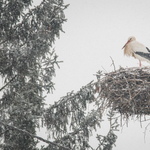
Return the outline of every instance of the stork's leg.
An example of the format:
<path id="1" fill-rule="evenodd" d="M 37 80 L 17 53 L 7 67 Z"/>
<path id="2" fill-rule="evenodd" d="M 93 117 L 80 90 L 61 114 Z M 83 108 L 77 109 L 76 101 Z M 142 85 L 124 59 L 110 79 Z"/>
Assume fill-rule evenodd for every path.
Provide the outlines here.
<path id="1" fill-rule="evenodd" d="M 141 68 L 141 61 L 139 59 L 139 64 Z"/>

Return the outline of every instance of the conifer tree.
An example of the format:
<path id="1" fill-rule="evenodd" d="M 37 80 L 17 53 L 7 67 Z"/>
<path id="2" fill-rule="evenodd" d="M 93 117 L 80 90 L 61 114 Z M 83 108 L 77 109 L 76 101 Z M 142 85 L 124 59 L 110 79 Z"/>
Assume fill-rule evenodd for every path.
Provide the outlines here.
<path id="1" fill-rule="evenodd" d="M 99 126 L 102 120 L 102 114 L 99 107 L 86 114 L 87 104 L 90 104 L 94 102 L 95 87 L 95 83 L 91 82 L 87 85 L 82 87 L 77 93 L 71 92 L 64 96 L 56 103 L 47 109 L 44 108 L 44 97 L 43 92 L 46 91 L 49 93 L 54 89 L 53 77 L 55 76 L 55 69 L 59 64 L 58 57 L 52 47 L 57 37 L 59 37 L 60 32 L 63 32 L 62 25 L 66 20 L 64 13 L 64 10 L 69 6 L 64 4 L 63 0 L 45 0 L 41 1 L 41 4 L 36 7 L 32 7 L 32 0 L 2 0 L 0 3 L 0 68 L 0 76 L 3 82 L 3 84 L 0 90 L 1 94 L 0 103 L 0 135 L 3 140 L 0 144 L 0 149 L 7 150 L 36 150 L 38 149 L 36 145 L 39 139 L 49 144 L 47 148 L 40 148 L 47 150 L 67 150 L 72 149 L 77 150 L 93 149 L 89 143 L 89 139 L 91 132 Z M 113 132 L 113 127 L 118 125 L 116 121 L 111 128 L 109 134 L 104 138 L 108 141 L 104 143 L 100 135 L 96 138 L 100 141 L 99 149 L 111 150 L 113 144 L 115 143 L 116 137 Z M 40 128 L 39 120 L 42 119 L 50 134 L 49 136 L 54 140 L 52 142 L 36 135 L 36 128 Z M 108 117 L 112 118 L 113 114 Z"/>
<path id="2" fill-rule="evenodd" d="M 50 92 L 54 88 L 54 84 L 52 79 L 55 74 L 55 68 L 58 64 L 57 56 L 55 52 L 52 48 L 52 45 L 59 36 L 60 31 L 62 31 L 62 25 L 66 20 L 63 11 L 67 6 L 64 5 L 63 0 L 43 0 L 40 5 L 34 8 L 31 7 L 32 3 L 32 0 L 2 0 L 0 3 L 0 62 L 0 75 L 4 81 L 3 86 L 0 90 L 2 95 L 0 104 L 0 108 L 1 118 L 0 122 L 10 125 L 29 132 L 29 133 L 36 134 L 35 128 L 39 127 L 39 118 L 41 118 L 43 111 L 44 101 L 44 97 L 42 93 L 44 91 Z M 9 127 L 10 126 L 1 126 L 1 132 L 4 140 L 1 146 L 5 150 L 29 150 L 36 149 L 37 140 L 26 134 Z"/>

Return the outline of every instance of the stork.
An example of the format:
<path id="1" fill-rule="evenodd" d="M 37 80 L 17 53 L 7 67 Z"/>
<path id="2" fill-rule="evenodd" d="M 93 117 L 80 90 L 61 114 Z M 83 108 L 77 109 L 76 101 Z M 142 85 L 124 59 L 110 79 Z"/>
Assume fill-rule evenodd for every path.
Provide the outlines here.
<path id="1" fill-rule="evenodd" d="M 139 60 L 139 66 L 141 66 L 141 61 L 148 61 L 146 62 L 150 63 L 150 50 L 142 44 L 139 42 L 135 40 L 137 39 L 133 36 L 130 36 L 127 41 L 125 45 L 124 45 L 122 49 L 124 49 L 124 55 L 128 56 L 132 56 L 137 59 Z"/>

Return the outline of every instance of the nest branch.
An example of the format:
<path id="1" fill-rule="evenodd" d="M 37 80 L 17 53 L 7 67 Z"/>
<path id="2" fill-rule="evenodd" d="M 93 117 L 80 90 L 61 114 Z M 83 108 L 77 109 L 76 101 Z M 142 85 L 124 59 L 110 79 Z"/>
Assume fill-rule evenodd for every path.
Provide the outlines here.
<path id="1" fill-rule="evenodd" d="M 114 110 L 118 112 L 122 115 L 125 116 L 126 120 L 129 116 L 135 115 L 140 116 L 140 117 L 144 115 L 150 115 L 150 68 L 148 67 L 139 67 L 137 68 L 121 68 L 113 72 L 107 73 L 105 73 L 103 78 L 99 80 L 96 88 L 96 92 L 99 94 L 97 98 L 97 102 L 98 106 L 102 109 L 110 108 L 110 107 Z"/>

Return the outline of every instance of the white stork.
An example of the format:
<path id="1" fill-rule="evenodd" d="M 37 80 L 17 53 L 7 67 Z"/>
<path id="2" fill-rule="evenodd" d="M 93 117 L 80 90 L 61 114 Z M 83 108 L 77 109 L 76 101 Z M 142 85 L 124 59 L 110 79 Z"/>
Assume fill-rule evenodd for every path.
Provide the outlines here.
<path id="1" fill-rule="evenodd" d="M 142 44 L 139 42 L 135 40 L 137 39 L 133 36 L 132 36 L 128 38 L 127 43 L 123 46 L 122 50 L 124 47 L 124 55 L 128 56 L 132 56 L 137 59 L 139 60 L 139 64 L 141 67 L 141 61 L 146 61 L 150 63 L 150 50 Z"/>

